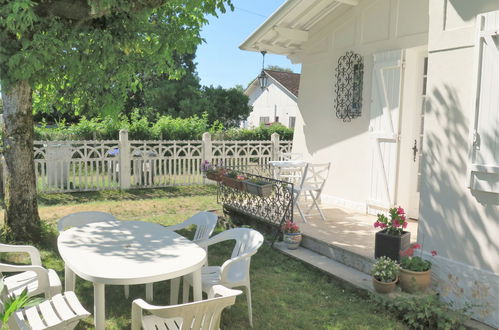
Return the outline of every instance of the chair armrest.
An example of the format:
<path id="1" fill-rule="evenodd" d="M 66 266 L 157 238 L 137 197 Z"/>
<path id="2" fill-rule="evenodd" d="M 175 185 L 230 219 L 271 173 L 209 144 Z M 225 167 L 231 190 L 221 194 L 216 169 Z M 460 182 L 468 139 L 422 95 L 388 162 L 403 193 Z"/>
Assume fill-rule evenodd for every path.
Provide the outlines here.
<path id="1" fill-rule="evenodd" d="M 0 252 L 21 252 L 28 253 L 30 257 L 31 263 L 33 265 L 42 266 L 40 254 L 37 248 L 33 247 L 34 246 L 22 245 L 16 245 L 0 244 Z"/>
<path id="2" fill-rule="evenodd" d="M 234 295 L 234 296 L 242 294 L 242 290 L 238 290 L 230 289 L 222 285 L 215 285 L 210 288 L 210 292 L 208 293 L 208 297 L 221 297 Z"/>
<path id="3" fill-rule="evenodd" d="M 38 283 L 37 289 L 29 293 L 30 297 L 38 294 L 43 293 L 48 297 L 47 293 L 49 293 L 50 285 L 49 279 L 48 270 L 41 266 L 35 265 L 12 265 L 8 264 L 0 263 L 0 273 L 9 272 L 22 272 L 31 271 L 35 272 Z"/>
<path id="4" fill-rule="evenodd" d="M 221 281 L 224 282 L 226 281 L 227 272 L 228 270 L 234 263 L 242 261 L 246 259 L 250 259 L 255 253 L 256 255 L 257 250 L 254 251 L 250 253 L 247 253 L 243 254 L 237 257 L 232 258 L 227 260 L 221 265 L 220 270 Z"/>
<path id="5" fill-rule="evenodd" d="M 166 227 L 167 229 L 172 231 L 176 231 L 187 228 L 190 225 L 187 225 L 183 222 L 175 225 L 168 226 Z"/>

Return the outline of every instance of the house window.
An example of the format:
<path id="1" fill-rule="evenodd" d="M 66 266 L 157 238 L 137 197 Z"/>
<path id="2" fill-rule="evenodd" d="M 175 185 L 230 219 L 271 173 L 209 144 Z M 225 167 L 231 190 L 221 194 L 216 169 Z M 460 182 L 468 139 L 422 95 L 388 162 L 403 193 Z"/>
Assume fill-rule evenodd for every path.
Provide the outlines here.
<path id="1" fill-rule="evenodd" d="M 279 116 L 276 116 L 275 119 L 274 123 L 275 122 L 277 122 L 278 124 L 279 120 Z"/>
<path id="2" fill-rule="evenodd" d="M 269 117 L 267 116 L 263 116 L 265 117 L 260 117 L 260 124 L 265 124 L 269 123 Z"/>
<path id="3" fill-rule="evenodd" d="M 296 120 L 296 117 L 294 116 L 290 116 L 289 119 L 289 128 L 294 129 Z"/>
<path id="4" fill-rule="evenodd" d="M 336 80 L 335 87 L 335 106 L 336 116 L 345 122 L 349 122 L 353 119 L 361 116 L 362 100 L 363 74 L 364 65 L 363 64 L 363 57 L 350 51 L 349 51 L 344 56 L 339 57 L 335 76 Z"/>

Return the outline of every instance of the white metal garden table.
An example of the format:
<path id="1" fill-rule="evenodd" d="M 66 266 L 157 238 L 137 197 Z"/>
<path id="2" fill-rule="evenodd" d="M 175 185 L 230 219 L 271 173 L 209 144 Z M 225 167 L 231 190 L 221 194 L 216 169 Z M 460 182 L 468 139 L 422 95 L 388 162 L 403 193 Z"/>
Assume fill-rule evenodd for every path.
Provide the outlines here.
<path id="1" fill-rule="evenodd" d="M 138 221 L 107 221 L 87 224 L 83 226 L 72 228 L 61 233 L 58 239 L 58 247 L 60 254 L 66 265 L 66 290 L 74 290 L 72 271 L 83 279 L 93 282 L 94 286 L 94 312 L 95 330 L 105 329 L 105 285 L 125 285 L 149 283 L 176 278 L 192 273 L 194 282 L 194 300 L 202 300 L 201 275 L 201 269 L 206 259 L 206 251 L 194 243 L 161 225 Z"/>
<path id="2" fill-rule="evenodd" d="M 280 161 L 271 161 L 267 162 L 274 168 L 274 178 L 277 179 L 286 181 L 294 183 L 298 183 L 301 179 L 302 169 L 306 166 L 307 162 L 300 160 L 284 160 Z"/>

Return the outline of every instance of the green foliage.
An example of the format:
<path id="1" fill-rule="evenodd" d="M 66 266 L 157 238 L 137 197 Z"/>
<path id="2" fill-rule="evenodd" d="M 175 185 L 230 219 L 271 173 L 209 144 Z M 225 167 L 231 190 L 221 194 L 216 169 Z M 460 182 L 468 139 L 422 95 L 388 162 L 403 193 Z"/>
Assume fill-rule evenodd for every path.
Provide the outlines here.
<path id="1" fill-rule="evenodd" d="M 281 140 L 293 140 L 293 130 L 279 123 L 275 123 L 271 125 L 262 125 L 256 128 L 247 129 L 235 128 L 229 129 L 225 131 L 222 131 L 214 136 L 213 139 L 222 140 L 270 140 L 271 135 L 274 133 L 278 133 Z"/>
<path id="2" fill-rule="evenodd" d="M 283 72 L 294 73 L 292 69 L 288 68 L 286 68 L 276 65 L 267 65 L 266 68 L 266 70 L 278 71 Z"/>
<path id="3" fill-rule="evenodd" d="M 405 269 L 416 272 L 422 272 L 426 271 L 430 269 L 432 264 L 429 260 L 424 259 L 419 256 L 405 256 L 400 259 L 402 260 L 401 261 L 400 266 Z"/>
<path id="4" fill-rule="evenodd" d="M 443 329 L 447 330 L 454 329 L 465 329 L 464 323 L 469 317 L 466 316 L 466 309 L 456 311 L 451 308 L 451 306 L 439 300 L 438 296 L 434 295 L 411 295 L 394 297 L 386 297 L 382 295 L 371 295 L 372 300 L 382 309 L 394 314 L 398 318 L 408 325 L 412 329 Z"/>
<path id="5" fill-rule="evenodd" d="M 396 280 L 399 273 L 399 266 L 396 261 L 392 260 L 388 257 L 382 256 L 375 262 L 372 268 L 371 273 L 373 277 L 379 281 L 388 283 Z"/>
<path id="6" fill-rule="evenodd" d="M 7 88 L 19 81 L 28 80 L 35 91 L 33 102 L 40 109 L 56 109 L 89 115 L 102 112 L 115 114 L 122 108 L 128 93 L 141 87 L 140 75 L 157 75 L 166 74 L 172 79 L 179 79 L 186 69 L 176 64 L 174 57 L 194 53 L 197 45 L 202 42 L 200 32 L 203 25 L 207 23 L 206 14 L 217 15 L 217 11 L 224 13 L 227 7 L 233 8 L 229 0 L 144 0 L 140 1 L 122 0 L 100 0 L 76 1 L 70 6 L 60 1 L 0 0 L 0 84 Z"/>
<path id="7" fill-rule="evenodd" d="M 25 288 L 18 297 L 12 294 L 2 299 L 3 307 L 0 311 L 1 329 L 9 329 L 7 325 L 10 318 L 16 311 L 26 307 L 34 306 L 42 302 L 44 300 L 41 298 L 37 298 L 29 297 L 27 288 Z M 3 280 L 0 280 L 0 292 L 3 292 L 4 288 Z"/>

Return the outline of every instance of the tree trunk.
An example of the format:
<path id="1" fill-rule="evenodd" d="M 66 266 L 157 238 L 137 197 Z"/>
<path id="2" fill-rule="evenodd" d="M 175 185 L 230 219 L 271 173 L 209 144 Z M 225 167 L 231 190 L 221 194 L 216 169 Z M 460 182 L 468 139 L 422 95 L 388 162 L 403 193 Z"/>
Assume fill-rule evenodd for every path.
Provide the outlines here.
<path id="1" fill-rule="evenodd" d="M 2 90 L 2 96 L 4 104 L 4 121 L 3 136 L 5 164 L 3 173 L 4 185 L 5 224 L 15 240 L 24 241 L 38 241 L 40 237 L 40 221 L 37 206 L 36 180 L 33 153 L 33 140 L 32 89 L 27 81 L 19 81 L 6 90 Z"/>

